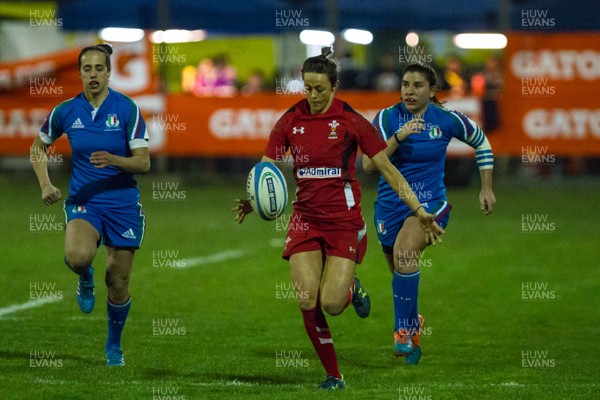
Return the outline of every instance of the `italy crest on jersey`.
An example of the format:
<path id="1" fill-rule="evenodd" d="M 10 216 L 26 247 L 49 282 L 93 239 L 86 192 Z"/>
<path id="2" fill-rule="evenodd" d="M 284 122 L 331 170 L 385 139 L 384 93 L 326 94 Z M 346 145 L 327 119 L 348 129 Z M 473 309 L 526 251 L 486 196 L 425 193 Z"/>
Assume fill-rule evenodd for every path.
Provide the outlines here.
<path id="1" fill-rule="evenodd" d="M 106 123 L 107 128 L 112 129 L 118 128 L 120 123 L 118 119 L 116 114 L 109 114 L 108 116 L 105 125 Z"/>
<path id="2" fill-rule="evenodd" d="M 442 132 L 439 126 L 434 126 L 430 129 L 429 133 L 429 137 L 433 140 L 438 139 L 442 136 Z"/>

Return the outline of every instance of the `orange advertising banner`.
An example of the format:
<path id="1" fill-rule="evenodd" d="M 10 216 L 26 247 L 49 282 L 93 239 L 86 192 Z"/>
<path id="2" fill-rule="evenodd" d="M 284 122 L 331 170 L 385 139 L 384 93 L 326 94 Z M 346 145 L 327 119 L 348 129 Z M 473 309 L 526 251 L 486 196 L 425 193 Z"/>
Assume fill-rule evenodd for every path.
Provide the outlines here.
<path id="1" fill-rule="evenodd" d="M 29 148 L 47 116 L 53 107 L 81 92 L 82 88 L 78 73 L 78 56 L 80 48 L 9 63 L 0 63 L 0 155 L 22 155 L 29 154 Z M 163 111 L 160 107 L 161 99 L 154 99 L 155 81 L 151 67 L 151 61 L 147 42 L 126 43 L 113 46 L 113 54 L 111 58 L 112 67 L 110 85 L 114 89 L 134 97 L 143 109 L 143 104 L 153 110 Z M 59 153 L 70 153 L 68 141 L 61 137 L 50 150 Z"/>
<path id="2" fill-rule="evenodd" d="M 166 136 L 163 151 L 172 155 L 259 155 L 263 153 L 270 133 L 277 120 L 295 103 L 304 97 L 300 95 L 278 95 L 274 93 L 264 93 L 245 97 L 241 96 L 226 98 L 198 98 L 188 95 L 172 95 L 167 98 L 167 113 L 162 115 L 154 115 L 148 124 L 156 128 L 151 131 L 155 134 L 161 129 Z M 349 93 L 340 93 L 338 97 L 346 101 L 364 116 L 374 116 L 379 109 L 390 106 L 399 100 L 399 94 Z"/>
<path id="3" fill-rule="evenodd" d="M 495 152 L 521 156 L 527 161 L 536 162 L 536 158 L 550 155 L 593 156 L 600 155 L 600 38 L 597 33 L 509 33 L 505 56 L 505 88 L 500 106 L 502 128 L 490 138 Z"/>
<path id="4" fill-rule="evenodd" d="M 272 128 L 285 111 L 302 98 L 302 95 L 284 95 L 273 93 L 263 93 L 250 96 L 240 96 L 225 98 L 199 98 L 189 95 L 171 95 L 167 97 L 166 113 L 152 115 L 146 122 L 150 130 L 154 151 L 171 155 L 186 156 L 202 155 L 219 156 L 262 156 Z M 358 112 L 371 121 L 379 110 L 396 104 L 400 99 L 400 93 L 388 93 L 340 91 L 335 96 L 347 102 Z M 468 98 L 446 103 L 447 106 L 460 110 L 477 120 L 479 115 L 479 100 L 472 98 Z M 466 145 L 453 142 L 449 148 L 450 155 L 473 154 L 472 150 Z"/>
<path id="5" fill-rule="evenodd" d="M 508 33 L 504 72 L 505 89 L 499 102 L 500 127 L 488 135 L 495 154 L 523 157 L 535 164 L 542 156 L 600 156 L 600 35 L 589 33 L 527 33 Z M 150 134 L 150 146 L 152 153 L 179 156 L 259 156 L 263 151 L 271 129 L 279 117 L 302 96 L 273 92 L 247 96 L 199 98 L 184 94 L 156 95 L 151 56 L 146 42 L 115 46 L 112 60 L 111 87 L 132 96 L 144 113 Z M 77 71 L 78 49 L 28 60 L 0 64 L 0 155 L 26 155 L 46 116 L 54 105 L 82 91 Z M 336 93 L 370 121 L 379 109 L 387 107 L 399 101 L 400 93 L 354 92 L 340 91 Z M 478 98 L 469 97 L 446 102 L 445 107 L 463 112 L 476 121 L 480 121 L 481 105 Z M 449 155 L 472 155 L 469 148 L 453 141 L 449 149 Z M 60 139 L 52 151 L 63 153 L 69 151 L 67 140 Z"/>

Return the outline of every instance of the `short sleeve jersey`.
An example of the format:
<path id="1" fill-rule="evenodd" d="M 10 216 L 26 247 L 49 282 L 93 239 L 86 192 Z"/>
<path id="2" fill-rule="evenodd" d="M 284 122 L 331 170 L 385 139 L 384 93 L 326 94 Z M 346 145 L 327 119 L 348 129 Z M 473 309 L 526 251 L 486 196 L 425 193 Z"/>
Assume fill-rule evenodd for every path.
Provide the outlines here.
<path id="1" fill-rule="evenodd" d="M 308 101 L 305 99 L 297 103 L 280 118 L 272 130 L 264 155 L 277 161 L 286 159 L 288 152 L 294 163 L 293 171 L 297 187 L 294 211 L 302 220 L 316 223 L 322 230 L 361 229 L 364 225 L 360 205 L 361 188 L 356 178 L 356 156 L 358 147 L 369 156 L 373 156 L 385 149 L 386 145 L 377 131 L 366 119 L 356 112 L 344 101 L 334 98 L 330 108 L 323 114 L 310 114 Z"/>
<path id="2" fill-rule="evenodd" d="M 75 97 L 65 101 L 53 109 L 45 120 L 40 132 L 40 137 L 46 145 L 50 145 L 64 133 L 68 136 L 72 152 L 72 171 L 69 189 L 69 201 L 79 205 L 91 204 L 99 207 L 114 208 L 125 207 L 136 204 L 139 200 L 139 192 L 134 174 L 122 170 L 114 165 L 98 169 L 88 161 L 94 151 L 105 151 L 118 156 L 126 157 L 131 156 L 130 141 L 137 139 L 149 140 L 146 125 L 139 108 L 131 98 L 110 89 L 108 95 L 99 108 L 95 110 L 82 93 Z"/>
<path id="3" fill-rule="evenodd" d="M 430 103 L 423 116 L 425 129 L 419 133 L 410 135 L 402 141 L 390 158 L 393 165 L 402 173 L 421 203 L 429 201 L 446 199 L 446 189 L 444 183 L 444 171 L 447 147 L 453 137 L 475 148 L 483 142 L 485 137 L 482 131 L 476 123 L 460 112 L 449 110 Z M 415 117 L 408 111 L 402 102 L 391 107 L 381 110 L 373 120 L 373 124 L 378 130 L 383 138 L 387 140 L 407 122 Z M 378 205 L 391 209 L 396 209 L 404 204 L 382 176 L 379 181 L 377 201 Z"/>

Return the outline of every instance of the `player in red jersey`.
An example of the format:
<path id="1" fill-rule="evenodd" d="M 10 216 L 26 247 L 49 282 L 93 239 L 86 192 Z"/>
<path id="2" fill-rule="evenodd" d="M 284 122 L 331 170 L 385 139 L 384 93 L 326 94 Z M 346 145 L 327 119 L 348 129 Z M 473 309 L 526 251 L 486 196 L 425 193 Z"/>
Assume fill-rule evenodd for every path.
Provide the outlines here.
<path id="1" fill-rule="evenodd" d="M 371 123 L 357 113 L 345 102 L 333 97 L 338 85 L 336 64 L 327 57 L 331 54 L 331 48 L 324 48 L 324 54 L 305 60 L 302 71 L 306 98 L 295 104 L 278 120 L 271 133 L 262 161 L 276 162 L 285 159 L 290 153 L 294 161 L 294 175 L 297 187 L 290 227 L 287 234 L 283 257 L 289 261 L 294 287 L 300 291 L 298 299 L 307 333 L 327 374 L 327 379 L 319 386 L 324 389 L 340 389 L 345 385 L 339 369 L 331 335 L 323 310 L 332 315 L 339 315 L 351 302 L 361 318 L 368 316 L 370 305 L 366 293 L 355 276 L 356 264 L 361 262 L 366 250 L 366 227 L 360 208 L 360 186 L 355 176 L 356 169 L 355 160 L 358 146 L 371 158 L 381 173 L 418 217 L 428 242 L 438 242 L 443 231 L 433 220 L 433 215 L 425 212 L 405 180 L 385 155 L 386 144 Z M 238 205 L 231 210 L 237 213 L 235 219 L 241 223 L 246 215 L 252 211 L 248 201 L 238 199 Z"/>

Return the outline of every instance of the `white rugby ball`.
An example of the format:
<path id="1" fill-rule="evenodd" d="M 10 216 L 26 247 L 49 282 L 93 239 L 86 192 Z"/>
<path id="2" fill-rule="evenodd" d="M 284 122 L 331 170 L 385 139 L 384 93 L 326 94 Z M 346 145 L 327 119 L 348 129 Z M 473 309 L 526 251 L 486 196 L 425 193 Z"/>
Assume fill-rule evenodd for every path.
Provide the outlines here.
<path id="1" fill-rule="evenodd" d="M 246 185 L 247 197 L 254 211 L 264 220 L 273 220 L 280 216 L 286 208 L 287 202 L 287 184 L 280 170 L 272 162 L 260 162 L 253 167 L 248 176 Z"/>

